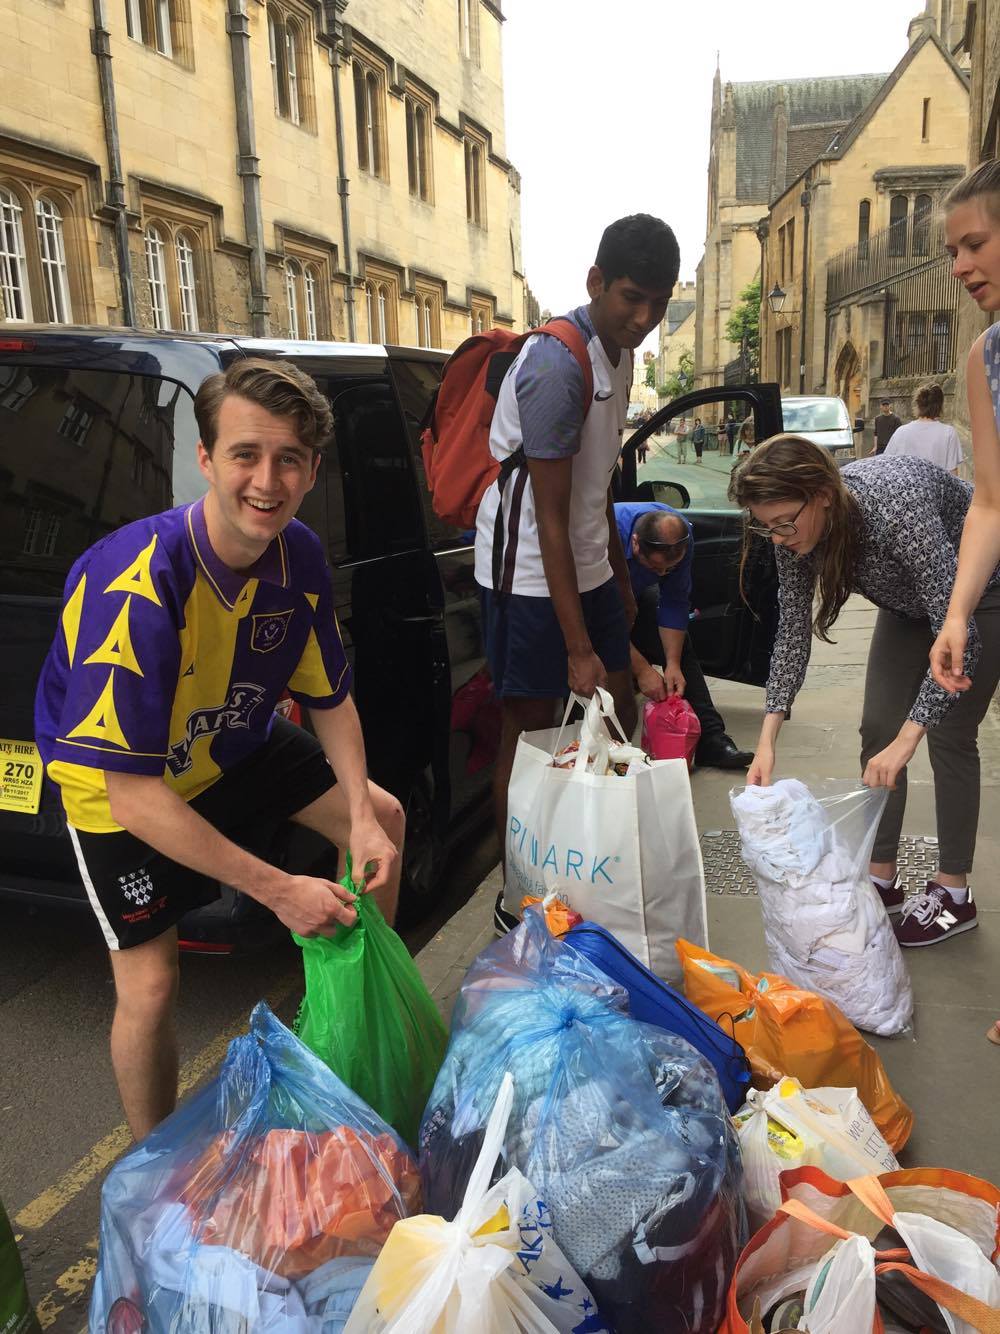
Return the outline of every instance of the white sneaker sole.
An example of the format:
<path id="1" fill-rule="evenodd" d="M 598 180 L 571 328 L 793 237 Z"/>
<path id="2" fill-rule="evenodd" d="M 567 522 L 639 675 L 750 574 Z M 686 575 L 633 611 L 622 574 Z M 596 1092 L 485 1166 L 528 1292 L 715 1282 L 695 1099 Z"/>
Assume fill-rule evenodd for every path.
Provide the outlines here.
<path id="1" fill-rule="evenodd" d="M 979 919 L 974 919 L 966 923 L 951 928 L 946 934 L 933 939 L 917 941 L 898 941 L 899 945 L 904 948 L 923 947 L 945 942 L 947 940 L 977 927 Z"/>

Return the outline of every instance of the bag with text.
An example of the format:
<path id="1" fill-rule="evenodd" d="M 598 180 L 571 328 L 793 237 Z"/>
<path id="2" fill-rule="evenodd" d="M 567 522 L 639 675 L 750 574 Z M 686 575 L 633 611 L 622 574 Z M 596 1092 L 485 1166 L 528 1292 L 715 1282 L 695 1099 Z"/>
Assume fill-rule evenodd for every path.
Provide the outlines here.
<path id="1" fill-rule="evenodd" d="M 609 929 L 648 969 L 674 984 L 681 978 L 673 943 L 681 936 L 707 945 L 707 923 L 703 867 L 686 763 L 682 760 L 652 761 L 626 741 L 607 691 L 599 688 L 591 700 L 572 697 L 561 728 L 521 734 L 508 789 L 505 908 L 516 915 L 525 895 L 543 897 L 551 888 L 563 892 L 580 915 Z M 566 726 L 574 701 L 586 709 L 582 722 Z"/>

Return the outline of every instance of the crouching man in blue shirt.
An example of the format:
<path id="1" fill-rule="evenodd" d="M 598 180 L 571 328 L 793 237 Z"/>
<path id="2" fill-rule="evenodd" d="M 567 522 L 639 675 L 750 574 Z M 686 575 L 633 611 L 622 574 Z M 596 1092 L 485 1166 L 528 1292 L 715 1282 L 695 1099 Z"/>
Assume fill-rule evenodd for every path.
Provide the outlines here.
<path id="1" fill-rule="evenodd" d="M 314 482 L 333 426 L 329 405 L 309 376 L 287 363 L 247 359 L 206 380 L 197 394 L 198 462 L 208 489 L 203 499 L 112 531 L 82 555 L 69 573 L 57 635 L 42 670 L 36 698 L 36 735 L 49 777 L 59 785 L 80 874 L 110 953 L 117 1003 L 111 1034 L 112 1061 L 129 1127 L 138 1141 L 170 1113 L 176 1103 L 178 1059 L 174 1020 L 178 985 L 177 923 L 186 912 L 218 897 L 221 881 L 270 907 L 283 923 L 302 936 L 329 935 L 356 920 L 353 893 L 324 878 L 286 873 L 240 846 L 261 819 L 296 821 L 351 855 L 358 890 L 371 890 L 390 922 L 396 908 L 405 817 L 396 798 L 369 782 L 359 719 L 349 692 L 351 676 L 335 615 L 331 578 L 320 539 L 294 516 Z M 316 737 L 274 714 L 285 690 L 308 712 Z"/>
<path id="2" fill-rule="evenodd" d="M 747 769 L 753 753 L 739 750 L 726 732 L 724 720 L 716 709 L 687 632 L 692 585 L 693 531 L 684 516 L 666 505 L 654 502 L 615 503 L 615 515 L 638 611 L 631 633 L 631 667 L 639 691 L 649 700 L 659 700 L 676 693 L 686 698 L 700 720 L 701 734 L 695 757 L 697 765 L 727 769 Z M 636 716 L 620 718 L 628 734 L 635 728 Z"/>

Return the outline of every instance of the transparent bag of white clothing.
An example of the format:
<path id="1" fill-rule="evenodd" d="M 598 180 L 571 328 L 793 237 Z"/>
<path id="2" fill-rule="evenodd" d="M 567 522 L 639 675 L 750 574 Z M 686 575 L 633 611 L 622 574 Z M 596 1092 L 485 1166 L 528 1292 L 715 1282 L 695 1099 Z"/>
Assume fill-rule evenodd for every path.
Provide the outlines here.
<path id="1" fill-rule="evenodd" d="M 835 779 L 807 786 L 792 778 L 764 787 L 751 785 L 730 792 L 730 800 L 740 837 L 742 858 L 756 879 L 771 970 L 835 1003 L 856 1027 L 883 1037 L 906 1033 L 913 1020 L 913 996 L 908 971 L 885 908 L 871 880 L 868 867 L 888 792 Z"/>

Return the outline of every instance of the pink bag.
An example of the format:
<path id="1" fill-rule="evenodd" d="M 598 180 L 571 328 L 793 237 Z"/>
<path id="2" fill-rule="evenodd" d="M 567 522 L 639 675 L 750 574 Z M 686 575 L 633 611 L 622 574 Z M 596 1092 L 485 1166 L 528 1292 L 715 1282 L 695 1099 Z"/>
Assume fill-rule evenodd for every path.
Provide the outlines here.
<path id="1" fill-rule="evenodd" d="M 681 696 L 673 694 L 660 701 L 647 701 L 644 707 L 642 741 L 642 749 L 652 758 L 657 760 L 683 758 L 687 760 L 689 769 L 693 767 L 695 751 L 701 735 L 700 723 L 691 705 Z"/>

